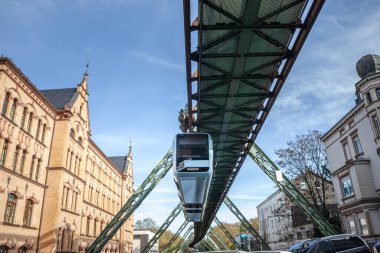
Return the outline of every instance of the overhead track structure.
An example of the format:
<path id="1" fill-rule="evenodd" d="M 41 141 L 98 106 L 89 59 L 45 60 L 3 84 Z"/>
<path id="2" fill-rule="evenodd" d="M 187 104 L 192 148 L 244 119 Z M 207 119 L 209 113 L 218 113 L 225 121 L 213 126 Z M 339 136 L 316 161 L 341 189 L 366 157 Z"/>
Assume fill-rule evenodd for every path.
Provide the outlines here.
<path id="1" fill-rule="evenodd" d="M 283 181 L 279 182 L 276 177 L 276 171 L 280 171 L 279 169 L 261 149 L 254 143 L 250 150 L 249 155 L 256 163 L 272 180 L 277 186 L 295 205 L 299 207 L 302 211 L 314 225 L 316 227 L 317 227 L 324 236 L 328 236 L 338 234 L 334 227 L 324 217 L 304 196 L 292 183 L 284 174 L 283 177 Z"/>
<path id="2" fill-rule="evenodd" d="M 99 253 L 108 242 L 116 233 L 124 223 L 133 213 L 159 182 L 165 176 L 172 166 L 172 149 L 169 150 L 164 157 L 152 171 L 139 187 L 132 195 L 118 213 L 114 217 L 108 225 L 104 229 L 86 251 L 88 253 Z"/>
<path id="3" fill-rule="evenodd" d="M 183 0 L 187 89 L 189 118 L 188 123 L 189 130 L 196 127 L 199 132 L 206 132 L 211 134 L 214 141 L 214 157 L 215 167 L 203 221 L 195 223 L 194 240 L 190 246 L 194 245 L 204 237 L 245 159 L 277 97 L 320 11 L 325 1 L 321 0 L 238 0 L 234 1 L 226 0 L 207 0 L 191 1 L 198 4 L 198 15 L 194 22 L 190 23 L 190 0 Z M 196 49 L 192 51 L 191 42 L 193 36 L 198 42 Z M 196 62 L 196 68 L 192 70 L 192 61 Z M 195 70 L 194 75 L 190 73 Z"/>

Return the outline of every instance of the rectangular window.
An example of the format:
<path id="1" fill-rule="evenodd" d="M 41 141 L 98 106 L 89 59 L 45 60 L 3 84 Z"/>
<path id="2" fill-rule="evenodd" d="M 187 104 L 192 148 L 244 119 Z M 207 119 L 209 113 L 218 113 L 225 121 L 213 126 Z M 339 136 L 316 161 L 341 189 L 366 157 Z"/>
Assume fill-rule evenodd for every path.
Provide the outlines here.
<path id="1" fill-rule="evenodd" d="M 351 153 L 349 147 L 348 143 L 346 142 L 342 144 L 343 146 L 344 153 L 346 160 L 347 161 L 352 159 Z"/>
<path id="2" fill-rule="evenodd" d="M 362 218 L 360 218 L 360 224 L 362 232 L 362 235 L 369 235 L 368 227 L 367 224 L 366 219 Z"/>
<path id="3" fill-rule="evenodd" d="M 380 137 L 380 129 L 379 122 L 377 116 L 378 115 L 374 115 L 371 117 L 372 121 L 375 135 L 376 138 Z"/>
<path id="4" fill-rule="evenodd" d="M 363 153 L 362 147 L 358 136 L 357 134 L 354 138 L 353 136 L 353 141 L 355 149 L 356 155 L 359 155 Z"/>
<path id="5" fill-rule="evenodd" d="M 349 222 L 350 233 L 352 234 L 356 234 L 357 233 L 356 230 L 355 222 L 352 220 L 347 221 Z"/>
<path id="6" fill-rule="evenodd" d="M 341 181 L 342 183 L 343 195 L 344 197 L 348 197 L 354 195 L 353 189 L 351 181 L 352 180 L 348 177 L 347 177 Z"/>

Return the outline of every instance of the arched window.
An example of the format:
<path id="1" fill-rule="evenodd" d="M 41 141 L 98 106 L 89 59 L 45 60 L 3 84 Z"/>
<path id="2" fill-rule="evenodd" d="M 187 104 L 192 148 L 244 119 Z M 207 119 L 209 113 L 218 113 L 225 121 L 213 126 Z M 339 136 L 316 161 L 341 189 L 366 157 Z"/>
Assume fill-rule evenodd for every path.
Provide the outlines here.
<path id="1" fill-rule="evenodd" d="M 0 247 L 0 253 L 8 253 L 9 251 L 8 252 L 9 248 L 7 246 L 3 245 L 1 246 Z"/>
<path id="2" fill-rule="evenodd" d="M 61 251 L 64 251 L 65 250 L 65 246 L 67 234 L 66 228 L 63 228 L 62 230 L 61 245 Z"/>
<path id="3" fill-rule="evenodd" d="M 370 92 L 367 92 L 366 95 L 368 104 L 371 104 L 372 102 L 372 98 Z"/>
<path id="4" fill-rule="evenodd" d="M 24 107 L 22 116 L 20 125 L 22 129 L 23 128 L 24 128 L 26 118 L 27 114 L 27 107 Z"/>
<path id="5" fill-rule="evenodd" d="M 31 222 L 33 207 L 33 201 L 29 199 L 26 200 L 26 201 L 23 220 L 23 225 L 26 226 L 31 226 Z"/>
<path id="6" fill-rule="evenodd" d="M 16 148 L 12 164 L 12 168 L 15 172 L 16 168 L 17 162 L 20 151 L 20 147 L 18 146 L 16 146 Z"/>
<path id="7" fill-rule="evenodd" d="M 87 217 L 86 226 L 86 236 L 90 236 L 90 227 L 91 217 L 89 216 Z"/>
<path id="8" fill-rule="evenodd" d="M 34 167 L 36 157 L 34 156 L 36 155 L 33 155 L 30 168 L 29 177 L 31 179 L 32 179 Z"/>
<path id="9" fill-rule="evenodd" d="M 17 99 L 14 99 L 12 105 L 10 113 L 10 118 L 13 122 L 15 115 L 15 113 L 17 105 Z"/>
<path id="10" fill-rule="evenodd" d="M 33 118 L 33 114 L 32 111 L 29 115 L 27 126 L 27 132 L 31 133 L 30 132 Z"/>
<path id="11" fill-rule="evenodd" d="M 74 129 L 70 129 L 70 137 L 74 139 L 75 139 L 75 133 Z"/>
<path id="12" fill-rule="evenodd" d="M 8 149 L 9 141 L 8 139 L 5 139 L 3 145 L 1 152 L 0 163 L 1 166 L 4 166 L 6 159 Z"/>
<path id="13" fill-rule="evenodd" d="M 82 145 L 82 137 L 79 137 L 78 140 L 78 144 L 81 145 Z"/>
<path id="14" fill-rule="evenodd" d="M 25 160 L 26 154 L 26 150 L 22 150 L 24 151 L 22 152 L 20 161 L 19 170 L 20 174 L 23 174 Z"/>
<path id="15" fill-rule="evenodd" d="M 10 94 L 11 93 L 7 92 L 5 97 L 2 109 L 2 115 L 5 116 L 6 116 L 6 111 L 7 113 L 8 106 L 10 99 Z"/>
<path id="16" fill-rule="evenodd" d="M 98 219 L 95 219 L 94 221 L 94 225 L 93 236 L 97 236 L 97 231 Z"/>
<path id="17" fill-rule="evenodd" d="M 28 251 L 27 247 L 23 246 L 19 248 L 18 253 L 27 253 Z"/>
<path id="18" fill-rule="evenodd" d="M 36 139 L 39 140 L 40 129 L 41 127 L 42 122 L 40 118 L 38 121 L 38 123 L 36 133 Z"/>
<path id="19" fill-rule="evenodd" d="M 9 195 L 8 193 L 8 198 L 7 200 L 5 214 L 4 221 L 5 223 L 9 223 L 13 224 L 14 220 L 15 212 L 17 201 L 16 195 L 11 193 Z"/>
<path id="20" fill-rule="evenodd" d="M 42 129 L 42 133 L 41 142 L 44 143 L 46 132 L 46 124 L 44 124 Z"/>

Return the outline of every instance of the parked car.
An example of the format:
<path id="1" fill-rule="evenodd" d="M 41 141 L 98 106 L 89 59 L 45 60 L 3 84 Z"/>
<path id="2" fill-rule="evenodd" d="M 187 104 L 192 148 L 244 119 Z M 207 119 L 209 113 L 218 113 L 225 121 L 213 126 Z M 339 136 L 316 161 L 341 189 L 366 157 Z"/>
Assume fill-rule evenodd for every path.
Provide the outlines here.
<path id="1" fill-rule="evenodd" d="M 297 243 L 292 246 L 288 249 L 289 252 L 298 253 L 306 253 L 310 248 L 318 239 L 314 238 L 315 239 L 312 239 Z"/>
<path id="2" fill-rule="evenodd" d="M 330 236 L 318 239 L 311 247 L 306 253 L 336 253 L 340 252 L 349 253 L 372 253 L 366 242 L 359 236 L 350 234 L 342 234 L 338 235 Z"/>
<path id="3" fill-rule="evenodd" d="M 374 253 L 380 253 L 380 239 L 378 239 L 373 246 L 373 249 Z"/>

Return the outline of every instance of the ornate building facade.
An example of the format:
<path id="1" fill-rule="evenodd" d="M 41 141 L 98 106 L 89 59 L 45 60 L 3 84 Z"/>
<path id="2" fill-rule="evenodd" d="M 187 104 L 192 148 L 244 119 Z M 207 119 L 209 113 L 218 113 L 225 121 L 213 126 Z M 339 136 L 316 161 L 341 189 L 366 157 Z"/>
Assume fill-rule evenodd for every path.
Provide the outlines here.
<path id="1" fill-rule="evenodd" d="M 32 83 L 8 58 L 0 57 L 0 98 L 2 109 L 0 122 L 0 252 L 83 252 L 107 224 L 133 193 L 132 151 L 130 146 L 128 156 L 107 157 L 91 138 L 88 99 L 87 72 L 76 88 L 49 90 L 38 90 Z M 105 247 L 103 252 L 132 252 L 133 236 L 133 217 L 131 217 Z"/>
<path id="2" fill-rule="evenodd" d="M 342 225 L 344 232 L 349 233 L 358 234 L 369 240 L 380 236 L 380 125 L 379 121 L 380 115 L 380 56 L 374 55 L 366 55 L 360 59 L 356 66 L 360 79 L 355 85 L 357 97 L 356 105 L 321 138 L 325 145 L 333 181 L 335 194 L 339 205 L 338 207 L 342 217 Z"/>

